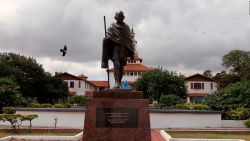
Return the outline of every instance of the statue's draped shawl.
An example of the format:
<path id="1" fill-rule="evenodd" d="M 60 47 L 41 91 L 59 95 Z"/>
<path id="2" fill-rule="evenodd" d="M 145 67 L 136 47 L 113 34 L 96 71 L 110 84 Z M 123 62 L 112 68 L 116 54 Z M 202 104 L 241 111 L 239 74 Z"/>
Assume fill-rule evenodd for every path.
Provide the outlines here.
<path id="1" fill-rule="evenodd" d="M 134 56 L 135 49 L 132 38 L 131 33 L 129 27 L 129 26 L 124 23 L 122 24 L 112 23 L 110 27 L 108 28 L 107 33 L 107 37 L 108 41 L 105 43 L 103 43 L 102 61 L 102 63 L 101 67 L 103 68 L 107 68 L 108 66 L 108 60 L 111 59 L 112 59 L 113 51 L 113 46 L 117 44 L 125 47 L 128 49 L 128 53 L 127 57 L 132 57 L 133 54 Z"/>

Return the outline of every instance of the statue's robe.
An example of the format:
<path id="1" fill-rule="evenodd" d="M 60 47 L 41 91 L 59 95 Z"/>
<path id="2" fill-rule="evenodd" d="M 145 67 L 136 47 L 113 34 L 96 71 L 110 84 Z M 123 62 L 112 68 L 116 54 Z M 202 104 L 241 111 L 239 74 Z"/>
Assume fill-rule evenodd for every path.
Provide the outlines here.
<path id="1" fill-rule="evenodd" d="M 135 53 L 135 47 L 134 47 L 132 38 L 129 26 L 124 23 L 120 24 L 114 23 L 113 22 L 109 28 L 108 28 L 107 32 L 107 36 L 104 40 L 103 42 L 102 61 L 101 67 L 104 68 L 108 68 L 108 60 L 111 59 L 111 61 L 113 56 L 114 50 L 114 46 L 124 47 L 126 50 L 126 52 L 122 52 L 118 55 L 126 55 L 125 57 L 121 57 L 121 58 L 125 58 L 122 64 L 125 65 L 126 65 L 127 60 L 125 59 L 128 57 L 133 57 Z"/>

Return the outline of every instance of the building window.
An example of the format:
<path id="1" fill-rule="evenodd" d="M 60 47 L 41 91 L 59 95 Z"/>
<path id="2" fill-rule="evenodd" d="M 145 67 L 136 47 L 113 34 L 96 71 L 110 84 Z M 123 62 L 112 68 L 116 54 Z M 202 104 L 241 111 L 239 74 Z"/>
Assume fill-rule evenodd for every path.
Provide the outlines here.
<path id="1" fill-rule="evenodd" d="M 201 89 L 201 83 L 194 83 L 194 89 Z"/>
<path id="2" fill-rule="evenodd" d="M 131 72 L 130 75 L 133 76 L 133 72 Z"/>
<path id="3" fill-rule="evenodd" d="M 195 84 L 191 83 L 191 89 L 194 89 L 194 85 Z"/>
<path id="4" fill-rule="evenodd" d="M 74 82 L 72 81 L 70 81 L 70 88 L 74 88 Z"/>
<path id="5" fill-rule="evenodd" d="M 203 89 L 204 89 L 204 83 L 193 83 L 193 89 L 198 89 L 196 90 Z M 191 84 L 191 90 L 192 88 L 192 82 Z"/>
<path id="6" fill-rule="evenodd" d="M 81 88 L 81 82 L 79 80 L 79 88 Z"/>
<path id="7" fill-rule="evenodd" d="M 213 90 L 213 83 L 211 83 L 211 90 Z"/>

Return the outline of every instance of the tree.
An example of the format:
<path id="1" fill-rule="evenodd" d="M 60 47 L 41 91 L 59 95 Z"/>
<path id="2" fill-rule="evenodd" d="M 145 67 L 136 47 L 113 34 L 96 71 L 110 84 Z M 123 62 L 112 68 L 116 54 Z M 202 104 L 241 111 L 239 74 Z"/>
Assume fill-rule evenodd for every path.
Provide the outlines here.
<path id="1" fill-rule="evenodd" d="M 212 71 L 210 70 L 205 70 L 203 73 L 204 76 L 212 78 L 213 76 Z"/>
<path id="2" fill-rule="evenodd" d="M 242 81 L 243 80 L 250 80 L 250 53 L 249 51 L 239 50 L 233 50 L 228 53 L 229 54 L 224 55 L 222 61 L 222 65 L 226 67 L 228 69 L 233 73 L 234 73 L 240 77 Z"/>
<path id="3" fill-rule="evenodd" d="M 136 80 L 135 85 L 136 90 L 138 90 L 143 91 L 145 98 L 153 98 L 157 100 L 159 100 L 162 95 L 164 95 L 173 94 L 178 96 L 182 99 L 185 99 L 187 95 L 187 91 L 186 88 L 185 83 L 181 76 L 174 72 L 166 70 L 164 70 L 161 68 L 155 68 L 155 69 L 148 71 L 144 73 Z"/>
<path id="4" fill-rule="evenodd" d="M 249 109 L 250 107 L 250 83 L 249 79 L 248 81 L 241 81 L 237 82 L 219 90 L 214 94 L 207 97 L 206 102 L 212 110 L 219 110 L 223 111 L 224 115 L 224 116 L 228 117 L 232 116 L 230 115 L 230 111 L 234 111 L 238 108 L 240 107 Z"/>
<path id="5" fill-rule="evenodd" d="M 30 57 L 26 57 L 18 54 L 12 53 L 0 53 L 0 76 L 5 77 L 13 77 L 16 82 L 20 87 L 20 93 L 22 93 L 22 96 L 28 98 L 37 98 L 38 102 L 43 103 L 49 102 L 52 103 L 53 99 L 60 98 L 66 96 L 68 90 L 67 86 L 63 83 L 63 81 L 56 76 L 52 76 L 52 75 L 44 71 L 42 65 L 37 63 L 36 60 Z"/>
<path id="6" fill-rule="evenodd" d="M 44 78 L 45 74 L 44 70 L 41 65 L 37 63 L 34 59 L 30 57 L 26 57 L 18 54 L 12 53 L 2 53 L 4 54 L 0 54 L 2 57 L 2 61 L 3 67 L 7 68 L 0 71 L 2 72 L 0 72 L 2 76 L 8 76 L 13 75 L 15 78 L 20 87 L 20 92 L 26 97 L 35 97 L 42 94 L 44 91 L 44 84 L 42 85 L 37 85 L 42 78 Z"/>
<path id="7" fill-rule="evenodd" d="M 0 109 L 1 111 L 2 107 L 7 107 L 14 106 L 19 103 L 19 99 L 21 98 L 21 93 L 19 91 L 19 86 L 14 82 L 13 78 L 9 77 L 0 77 Z"/>
<path id="8" fill-rule="evenodd" d="M 167 95 L 163 95 L 160 97 L 160 101 L 164 106 L 169 107 L 175 106 L 177 104 L 184 103 L 183 99 L 182 99 L 178 96 L 173 94 L 169 94 Z"/>
<path id="9" fill-rule="evenodd" d="M 237 74 L 230 72 L 229 73 L 223 70 L 224 71 L 220 71 L 222 72 L 216 74 L 213 78 L 214 79 L 219 81 L 220 83 L 220 88 L 224 88 L 231 84 L 235 83 L 241 80 L 241 79 Z"/>
<path id="10" fill-rule="evenodd" d="M 67 97 L 68 91 L 68 87 L 58 75 L 53 76 L 49 73 L 46 73 L 46 77 L 45 75 L 44 81 L 46 82 L 45 88 L 46 86 L 46 91 L 43 97 L 38 97 L 38 99 L 44 103 L 48 102 L 49 103 L 53 103 L 58 99 L 62 98 L 63 99 Z"/>

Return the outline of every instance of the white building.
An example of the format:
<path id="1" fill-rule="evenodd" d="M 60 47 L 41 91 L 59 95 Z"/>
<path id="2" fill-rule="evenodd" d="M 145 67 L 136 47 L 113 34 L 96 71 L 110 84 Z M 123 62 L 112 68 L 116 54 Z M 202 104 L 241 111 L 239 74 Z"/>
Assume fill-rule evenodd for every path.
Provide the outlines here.
<path id="1" fill-rule="evenodd" d="M 185 78 L 184 79 L 186 82 L 187 92 L 188 96 L 187 101 L 188 103 L 193 102 L 195 102 L 195 100 L 205 100 L 205 97 L 215 92 L 219 86 L 219 82 L 211 78 L 204 76 L 200 74 L 195 74 Z"/>
<path id="2" fill-rule="evenodd" d="M 143 72 L 151 70 L 152 68 L 149 67 L 142 64 L 142 58 L 139 57 L 137 52 L 136 55 L 135 55 L 133 60 L 132 61 L 129 57 L 127 63 L 127 64 L 128 65 L 124 66 L 124 71 L 122 81 L 128 81 L 130 85 L 134 85 L 134 83 L 138 77 L 140 77 Z M 113 68 L 109 70 L 110 86 L 110 88 L 113 88 L 115 85 L 114 72 L 114 68 Z"/>
<path id="3" fill-rule="evenodd" d="M 60 73 L 58 74 L 60 78 L 62 78 L 64 81 L 68 86 L 69 90 L 69 94 L 68 94 L 69 96 L 80 95 L 85 95 L 87 91 L 91 91 L 96 90 L 96 89 L 95 85 L 88 81 L 87 82 L 87 78 L 86 76 L 82 74 L 78 76 L 73 75 L 66 72 L 64 73 Z"/>

